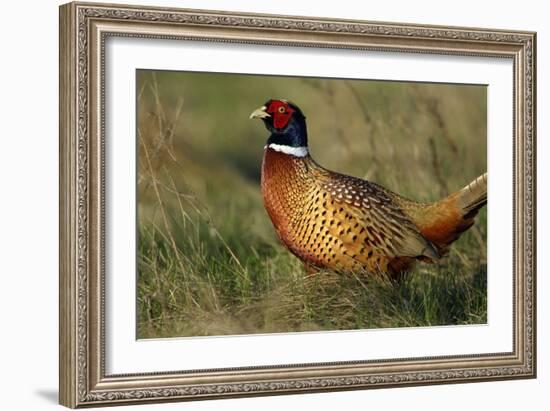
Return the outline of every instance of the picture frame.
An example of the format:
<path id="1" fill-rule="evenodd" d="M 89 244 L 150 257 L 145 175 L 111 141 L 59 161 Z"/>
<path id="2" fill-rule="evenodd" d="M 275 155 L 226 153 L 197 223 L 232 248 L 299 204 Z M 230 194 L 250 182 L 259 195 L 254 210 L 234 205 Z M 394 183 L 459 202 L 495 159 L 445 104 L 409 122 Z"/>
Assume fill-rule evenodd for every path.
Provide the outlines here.
<path id="1" fill-rule="evenodd" d="M 86 3 L 75 2 L 60 6 L 60 403 L 71 408 L 148 402 L 179 401 L 262 395 L 287 394 L 530 378 L 536 378 L 536 33 L 529 32 L 342 20 Z M 179 42 L 195 41 L 220 45 L 240 44 L 255 47 L 289 47 L 298 50 L 345 50 L 359 52 L 395 53 L 404 56 L 449 56 L 458 58 L 501 59 L 511 63 L 512 75 L 509 80 L 514 106 L 510 116 L 512 142 L 510 164 L 513 173 L 509 178 L 513 198 L 510 236 L 513 240 L 511 275 L 511 350 L 469 354 L 411 355 L 399 358 L 353 359 L 342 361 L 296 361 L 274 365 L 268 356 L 260 363 L 221 367 L 197 367 L 159 371 L 154 368 L 132 373 L 108 373 L 106 364 L 109 348 L 105 337 L 110 328 L 106 305 L 109 284 L 106 242 L 111 234 L 106 227 L 106 212 L 111 205 L 107 200 L 107 160 L 110 147 L 106 142 L 106 101 L 112 85 L 105 78 L 107 60 L 114 55 L 105 48 L 108 41 L 115 38 Z"/>

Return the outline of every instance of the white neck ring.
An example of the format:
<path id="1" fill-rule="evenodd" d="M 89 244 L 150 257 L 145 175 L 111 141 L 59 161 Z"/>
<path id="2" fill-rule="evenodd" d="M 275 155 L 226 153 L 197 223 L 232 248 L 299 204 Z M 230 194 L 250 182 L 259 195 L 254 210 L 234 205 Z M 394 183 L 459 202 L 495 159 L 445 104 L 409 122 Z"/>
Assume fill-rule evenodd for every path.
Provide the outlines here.
<path id="1" fill-rule="evenodd" d="M 273 144 L 274 143 L 267 145 L 267 147 L 272 149 L 275 151 L 290 155 L 297 157 L 303 157 L 307 156 L 309 152 L 307 147 L 293 147 L 285 145 Z"/>

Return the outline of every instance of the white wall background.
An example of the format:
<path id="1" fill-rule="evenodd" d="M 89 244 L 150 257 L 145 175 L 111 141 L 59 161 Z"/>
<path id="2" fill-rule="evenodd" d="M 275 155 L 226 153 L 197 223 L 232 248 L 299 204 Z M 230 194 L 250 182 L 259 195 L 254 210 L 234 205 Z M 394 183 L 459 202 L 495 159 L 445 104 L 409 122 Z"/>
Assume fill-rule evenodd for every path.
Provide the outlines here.
<path id="1" fill-rule="evenodd" d="M 7 410 L 37 410 L 62 409 L 57 404 L 58 299 L 57 284 L 58 234 L 57 230 L 58 168 L 57 140 L 58 94 L 58 1 L 50 0 L 14 2 L 2 4 L 0 83 L 0 202 L 0 397 L 1 408 Z M 545 156 L 550 153 L 548 113 L 550 109 L 548 79 L 544 74 L 550 72 L 550 28 L 544 2 L 529 0 L 518 2 L 499 1 L 487 2 L 465 0 L 458 2 L 389 0 L 381 2 L 360 2 L 349 0 L 330 2 L 300 0 L 282 1 L 235 0 L 222 3 L 214 0 L 150 1 L 126 0 L 138 4 L 243 11 L 387 21 L 534 30 L 538 32 L 538 159 L 538 205 L 539 257 L 538 261 L 539 319 L 539 379 L 531 380 L 286 396 L 171 404 L 134 406 L 123 409 L 192 410 L 323 409 L 396 409 L 403 406 L 413 410 L 473 410 L 485 408 L 503 410 L 528 409 L 547 410 L 550 386 L 550 360 L 549 333 L 550 305 L 544 297 L 550 288 L 550 261 L 545 230 L 550 228 L 550 190 L 546 178 L 550 178 L 550 165 Z"/>

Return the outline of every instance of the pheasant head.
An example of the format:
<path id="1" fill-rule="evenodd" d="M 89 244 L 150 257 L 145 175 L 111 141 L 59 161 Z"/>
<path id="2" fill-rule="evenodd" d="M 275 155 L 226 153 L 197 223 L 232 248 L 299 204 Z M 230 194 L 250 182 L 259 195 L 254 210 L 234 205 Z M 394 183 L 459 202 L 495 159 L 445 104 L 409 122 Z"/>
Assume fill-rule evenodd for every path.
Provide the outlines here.
<path id="1" fill-rule="evenodd" d="M 250 116 L 251 119 L 258 118 L 262 120 L 270 133 L 266 146 L 274 150 L 299 157 L 303 157 L 308 154 L 307 141 L 307 129 L 305 117 L 300 109 L 294 104 L 286 100 L 268 100 L 263 106 L 255 110 Z"/>

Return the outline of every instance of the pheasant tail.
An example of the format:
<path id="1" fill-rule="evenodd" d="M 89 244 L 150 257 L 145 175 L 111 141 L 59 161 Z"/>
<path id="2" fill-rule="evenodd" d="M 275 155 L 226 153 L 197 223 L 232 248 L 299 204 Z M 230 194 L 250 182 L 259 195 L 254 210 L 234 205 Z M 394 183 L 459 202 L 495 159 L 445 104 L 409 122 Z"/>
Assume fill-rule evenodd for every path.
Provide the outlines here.
<path id="1" fill-rule="evenodd" d="M 468 219 L 475 216 L 480 208 L 487 204 L 487 172 L 477 178 L 465 187 L 456 193 L 457 199 L 457 206 L 464 211 L 464 218 Z"/>
<path id="2" fill-rule="evenodd" d="M 436 245 L 440 254 L 445 254 L 448 250 L 449 245 L 458 239 L 460 235 L 474 224 L 474 218 L 478 212 L 487 202 L 487 174 L 485 173 L 460 190 L 439 201 L 428 206 L 419 211 L 415 217 L 415 220 L 424 236 L 434 244 Z"/>

